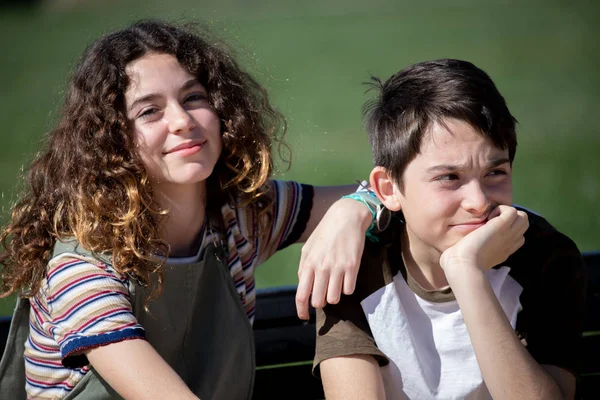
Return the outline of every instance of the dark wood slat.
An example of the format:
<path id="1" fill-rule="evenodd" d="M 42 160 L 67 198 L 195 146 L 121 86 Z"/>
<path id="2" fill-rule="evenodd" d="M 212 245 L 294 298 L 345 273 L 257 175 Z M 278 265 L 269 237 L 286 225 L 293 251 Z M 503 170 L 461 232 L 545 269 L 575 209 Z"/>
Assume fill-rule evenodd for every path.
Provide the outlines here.
<path id="1" fill-rule="evenodd" d="M 586 297 L 586 301 L 584 321 L 584 331 L 587 332 L 600 331 L 600 252 L 588 252 L 583 253 L 584 261 L 586 264 L 588 273 Z"/>
<path id="2" fill-rule="evenodd" d="M 296 285 L 289 285 L 285 286 L 257 289 L 257 304 L 253 328 L 256 330 L 266 329 L 287 326 L 303 325 L 305 321 L 300 320 L 297 315 L 295 301 Z M 311 306 L 309 306 L 310 321 L 314 321 L 315 315 L 315 309 Z"/>
<path id="3" fill-rule="evenodd" d="M 600 397 L 600 373 L 593 375 L 584 375 L 580 377 L 578 384 L 577 393 L 574 399 L 581 400 L 598 400 Z"/>
<path id="4" fill-rule="evenodd" d="M 314 357 L 314 351 L 316 331 L 314 323 L 310 323 L 297 326 L 291 326 L 280 328 L 275 328 L 264 330 L 255 330 L 256 358 L 256 365 L 261 366 L 306 361 L 312 361 Z"/>
<path id="5" fill-rule="evenodd" d="M 323 399 L 325 398 L 320 380 L 313 376 L 311 370 L 311 365 L 298 365 L 282 368 L 264 369 L 256 371 L 253 400 L 278 399 L 301 399 L 305 400 L 314 399 Z"/>
<path id="6" fill-rule="evenodd" d="M 600 374 L 600 334 L 593 336 L 584 336 L 583 339 L 582 363 L 582 367 L 581 372 L 585 374 L 596 373 Z M 600 390 L 597 397 L 600 399 Z"/>

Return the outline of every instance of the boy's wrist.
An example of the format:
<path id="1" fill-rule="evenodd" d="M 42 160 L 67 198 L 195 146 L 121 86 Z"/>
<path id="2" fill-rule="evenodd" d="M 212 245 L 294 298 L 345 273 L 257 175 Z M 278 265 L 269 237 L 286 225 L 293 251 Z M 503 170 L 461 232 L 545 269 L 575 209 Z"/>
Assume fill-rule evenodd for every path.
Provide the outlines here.
<path id="1" fill-rule="evenodd" d="M 443 270 L 449 285 L 453 288 L 460 285 L 477 280 L 486 275 L 485 271 L 478 266 L 476 261 L 471 259 L 467 259 L 451 258 L 443 262 L 440 259 L 440 265 Z"/>

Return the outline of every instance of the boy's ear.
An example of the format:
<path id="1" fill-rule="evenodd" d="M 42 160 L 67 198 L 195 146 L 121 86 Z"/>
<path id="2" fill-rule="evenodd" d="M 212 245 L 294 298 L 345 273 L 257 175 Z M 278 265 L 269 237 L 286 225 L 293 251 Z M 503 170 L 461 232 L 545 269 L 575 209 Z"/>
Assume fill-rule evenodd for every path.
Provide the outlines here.
<path id="1" fill-rule="evenodd" d="M 399 211 L 401 207 L 399 192 L 398 188 L 394 181 L 386 169 L 380 166 L 376 166 L 370 173 L 370 185 L 372 190 L 387 209 L 391 211 Z"/>

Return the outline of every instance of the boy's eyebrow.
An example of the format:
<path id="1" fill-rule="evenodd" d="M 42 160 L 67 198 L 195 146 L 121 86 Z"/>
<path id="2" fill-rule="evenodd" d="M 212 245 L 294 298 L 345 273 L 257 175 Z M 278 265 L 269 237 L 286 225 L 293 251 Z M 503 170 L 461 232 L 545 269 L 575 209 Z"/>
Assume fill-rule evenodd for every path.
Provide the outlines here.
<path id="1" fill-rule="evenodd" d="M 463 170 L 466 169 L 466 166 L 462 164 L 453 165 L 449 164 L 445 164 L 443 165 L 439 165 L 431 167 L 427 169 L 427 173 L 439 172 L 444 171 L 450 171 L 450 172 Z M 510 158 L 499 158 L 497 159 L 493 159 L 487 163 L 487 168 L 493 168 L 506 163 L 510 163 Z"/>
<path id="2" fill-rule="evenodd" d="M 157 93 L 150 93 L 139 98 L 134 101 L 129 108 L 129 110 L 131 110 L 137 105 L 144 102 L 149 101 L 150 101 L 159 97 L 161 96 Z M 196 85 L 201 85 L 197 79 L 193 78 L 192 78 L 185 83 L 184 83 L 180 89 L 180 91 L 184 91 L 189 89 L 195 86 Z"/>

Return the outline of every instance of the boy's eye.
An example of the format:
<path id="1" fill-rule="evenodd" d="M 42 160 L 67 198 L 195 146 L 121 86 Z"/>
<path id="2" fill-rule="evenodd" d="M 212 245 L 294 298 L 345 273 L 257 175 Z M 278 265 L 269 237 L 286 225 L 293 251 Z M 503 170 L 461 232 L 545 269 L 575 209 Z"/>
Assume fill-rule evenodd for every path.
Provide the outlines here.
<path id="1" fill-rule="evenodd" d="M 497 169 L 490 171 L 488 174 L 488 176 L 498 176 L 505 175 L 508 173 L 505 170 L 501 169 Z"/>
<path id="2" fill-rule="evenodd" d="M 442 175 L 436 178 L 436 180 L 441 181 L 447 181 L 458 180 L 459 178 L 457 174 L 445 174 L 447 175 Z"/>

